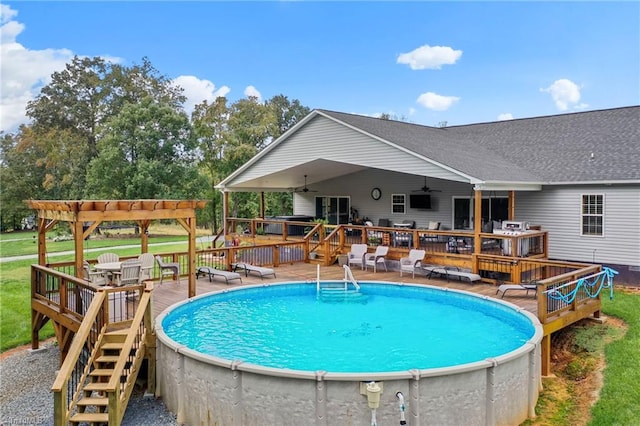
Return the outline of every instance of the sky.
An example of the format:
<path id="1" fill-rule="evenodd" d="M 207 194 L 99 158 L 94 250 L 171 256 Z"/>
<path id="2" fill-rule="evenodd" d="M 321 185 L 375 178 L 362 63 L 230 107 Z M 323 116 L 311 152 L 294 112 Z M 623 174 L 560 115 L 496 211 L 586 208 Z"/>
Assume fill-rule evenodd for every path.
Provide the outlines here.
<path id="1" fill-rule="evenodd" d="M 101 57 L 125 65 L 141 64 L 145 56 L 160 73 L 183 87 L 188 100 L 183 107 L 190 114 L 195 104 L 224 95 L 231 102 L 253 95 L 263 102 L 280 93 L 308 107 L 374 116 L 385 113 L 402 120 L 432 126 L 468 124 L 620 107 L 640 104 L 640 2 L 506 2 L 416 2 L 264 1 L 260 2 L 180 1 L 41 2 L 5 1 L 1 5 L 0 131 L 15 132 L 20 124 L 26 124 L 25 107 L 50 80 L 51 73 L 62 70 L 74 56 Z"/>

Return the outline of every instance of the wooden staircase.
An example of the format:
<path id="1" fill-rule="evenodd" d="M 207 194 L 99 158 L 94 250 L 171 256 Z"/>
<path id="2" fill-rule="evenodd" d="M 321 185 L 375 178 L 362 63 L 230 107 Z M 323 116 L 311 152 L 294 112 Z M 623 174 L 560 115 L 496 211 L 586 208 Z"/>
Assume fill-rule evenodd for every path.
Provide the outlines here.
<path id="1" fill-rule="evenodd" d="M 89 374 L 89 379 L 82 389 L 82 396 L 77 403 L 77 413 L 72 415 L 68 421 L 72 424 L 86 423 L 93 424 L 107 424 L 109 421 L 109 415 L 108 411 L 109 399 L 105 395 L 109 388 L 109 382 L 114 378 L 115 370 L 115 366 L 119 359 L 129 331 L 128 329 L 105 332 L 96 353 L 89 362 L 93 365 L 93 369 Z M 118 378 L 118 383 L 126 382 L 127 376 Z"/>
<path id="2" fill-rule="evenodd" d="M 152 334 L 151 309 L 150 302 L 152 286 L 144 290 L 132 318 L 120 318 L 116 321 L 104 320 L 109 317 L 109 298 L 99 292 L 95 297 L 85 316 L 81 327 L 76 334 L 63 364 L 52 388 L 54 395 L 54 425 L 59 426 L 70 424 L 88 424 L 93 425 L 106 424 L 115 426 L 120 425 L 144 358 L 149 360 L 149 378 L 148 391 L 156 391 L 151 372 L 155 372 L 155 352 L 155 338 Z M 126 292 L 122 291 L 122 297 L 126 297 Z"/>

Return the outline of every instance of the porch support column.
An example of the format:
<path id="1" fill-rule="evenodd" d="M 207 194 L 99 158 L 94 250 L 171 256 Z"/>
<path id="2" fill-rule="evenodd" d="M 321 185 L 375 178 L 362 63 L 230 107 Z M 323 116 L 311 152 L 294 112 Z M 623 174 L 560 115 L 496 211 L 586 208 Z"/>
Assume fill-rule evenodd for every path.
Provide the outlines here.
<path id="1" fill-rule="evenodd" d="M 142 220 L 137 222 L 140 228 L 141 234 L 141 253 L 147 253 L 148 251 L 148 231 L 151 221 L 149 220 Z"/>
<path id="2" fill-rule="evenodd" d="M 83 277 L 83 245 L 84 239 L 83 222 L 78 219 L 76 214 L 76 220 L 71 224 L 73 228 L 74 240 L 75 262 L 75 276 L 79 278 Z"/>
<path id="3" fill-rule="evenodd" d="M 229 200 L 229 194 L 227 191 L 223 191 L 223 223 L 223 236 L 227 237 L 226 236 L 228 233 L 228 225 L 227 220 L 228 216 Z"/>
<path id="4" fill-rule="evenodd" d="M 261 191 L 260 194 L 260 218 L 264 219 L 265 217 L 265 196 L 264 191 Z"/>
<path id="5" fill-rule="evenodd" d="M 511 221 L 515 220 L 515 191 L 511 190 L 513 191 L 509 191 L 508 196 L 508 220 L 512 220 Z"/>
<path id="6" fill-rule="evenodd" d="M 482 191 L 478 189 L 475 190 L 474 215 L 474 255 L 472 261 L 472 273 L 478 273 L 479 268 L 478 267 L 477 255 L 481 253 L 481 242 L 480 233 L 482 230 Z"/>

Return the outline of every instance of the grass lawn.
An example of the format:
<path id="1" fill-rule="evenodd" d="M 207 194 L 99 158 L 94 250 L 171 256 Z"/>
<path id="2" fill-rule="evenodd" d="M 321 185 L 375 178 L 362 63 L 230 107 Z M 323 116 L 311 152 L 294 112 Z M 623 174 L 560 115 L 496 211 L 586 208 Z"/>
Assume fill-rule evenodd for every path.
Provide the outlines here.
<path id="1" fill-rule="evenodd" d="M 22 345 L 30 343 L 31 337 L 30 323 L 31 319 L 30 306 L 31 289 L 30 276 L 30 265 L 38 261 L 34 259 L 27 259 L 0 263 L 0 352 Z M 149 242 L 149 252 L 154 254 L 186 251 L 187 247 L 186 233 L 181 229 L 163 227 L 159 228 L 152 227 Z M 7 257 L 37 254 L 36 232 L 12 232 L 0 234 L 0 256 Z M 102 251 L 112 251 L 117 253 L 121 256 L 131 256 L 140 254 L 140 240 L 124 233 L 120 238 L 95 238 L 85 241 L 85 249 L 106 248 Z M 68 261 L 74 259 L 74 255 L 52 255 L 53 253 L 73 250 L 74 245 L 73 241 L 60 241 L 56 242 L 49 240 L 47 244 L 47 251 L 51 262 Z M 48 323 L 40 332 L 41 340 L 54 335 L 52 326 Z M 86 258 L 92 259 L 97 257 L 101 251 L 85 253 Z M 131 248 L 113 249 L 117 246 L 136 246 Z M 173 244 L 154 246 L 153 243 L 173 243 Z"/>

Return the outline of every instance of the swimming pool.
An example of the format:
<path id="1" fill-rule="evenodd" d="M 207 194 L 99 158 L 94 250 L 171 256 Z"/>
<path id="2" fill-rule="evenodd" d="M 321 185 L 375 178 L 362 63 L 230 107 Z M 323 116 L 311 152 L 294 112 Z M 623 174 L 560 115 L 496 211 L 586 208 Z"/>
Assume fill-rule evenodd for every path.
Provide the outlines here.
<path id="1" fill-rule="evenodd" d="M 383 387 L 376 415 L 381 424 L 394 424 L 399 418 L 397 391 L 406 399 L 407 417 L 411 425 L 423 422 L 446 424 L 518 424 L 532 414 L 540 387 L 539 345 L 543 331 L 536 317 L 507 303 L 463 292 L 418 285 L 373 282 L 361 284 L 360 293 L 328 298 L 318 297 L 315 283 L 289 283 L 238 288 L 199 297 L 173 306 L 158 317 L 156 327 L 158 338 L 158 390 L 168 408 L 178 414 L 178 421 L 190 424 L 372 424 L 365 385 L 373 381 Z"/>

